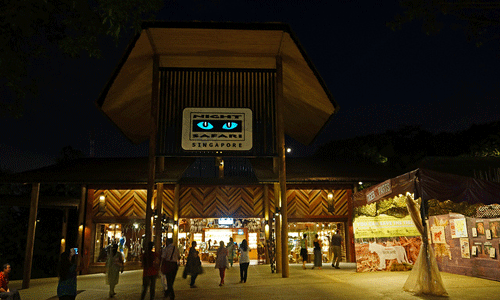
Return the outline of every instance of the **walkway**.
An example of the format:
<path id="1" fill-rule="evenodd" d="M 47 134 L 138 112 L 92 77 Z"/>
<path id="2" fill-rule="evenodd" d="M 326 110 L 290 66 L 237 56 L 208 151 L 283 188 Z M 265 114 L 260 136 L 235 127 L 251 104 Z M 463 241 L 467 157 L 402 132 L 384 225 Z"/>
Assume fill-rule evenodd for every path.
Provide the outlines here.
<path id="1" fill-rule="evenodd" d="M 220 288 L 218 271 L 214 269 L 213 265 L 205 265 L 205 273 L 199 276 L 196 283 L 198 288 L 190 289 L 187 280 L 181 278 L 182 270 L 180 267 L 175 284 L 176 299 L 257 299 L 261 300 L 276 299 L 392 299 L 447 299 L 442 297 L 426 296 L 418 297 L 403 291 L 402 288 L 408 276 L 409 272 L 390 272 L 356 273 L 354 263 L 343 263 L 340 270 L 334 269 L 328 265 L 320 270 L 316 269 L 312 270 L 310 263 L 307 270 L 302 270 L 301 265 L 290 265 L 290 278 L 282 278 L 280 274 L 271 274 L 269 265 L 251 265 L 248 272 L 249 276 L 246 284 L 239 284 L 239 268 L 237 264 L 226 272 L 226 284 Z M 446 273 L 442 273 L 444 284 L 452 300 L 483 299 L 497 299 L 500 294 L 500 282 Z M 78 277 L 78 299 L 108 299 L 108 287 L 104 283 L 104 274 L 93 274 Z M 31 279 L 30 289 L 20 290 L 22 299 L 47 300 L 56 300 L 57 278 Z M 142 277 L 142 271 L 125 271 L 121 276 L 119 284 L 116 288 L 117 295 L 112 299 L 140 299 Z M 162 286 L 158 279 L 157 286 L 157 291 L 155 299 L 163 299 Z M 20 289 L 22 281 L 11 281 L 10 287 Z"/>

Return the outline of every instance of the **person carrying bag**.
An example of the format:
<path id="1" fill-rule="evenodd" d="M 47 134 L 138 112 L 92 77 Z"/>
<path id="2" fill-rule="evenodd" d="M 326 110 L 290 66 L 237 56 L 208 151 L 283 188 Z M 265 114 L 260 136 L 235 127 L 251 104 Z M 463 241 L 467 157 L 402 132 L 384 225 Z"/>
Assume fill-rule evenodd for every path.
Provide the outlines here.
<path id="1" fill-rule="evenodd" d="M 178 248 L 174 244 L 172 238 L 167 238 L 167 246 L 165 250 L 165 254 L 162 259 L 161 267 L 161 271 L 166 279 L 166 289 L 164 292 L 164 297 L 169 297 L 173 300 L 175 297 L 173 286 L 178 269 L 178 262 L 180 257 Z"/>

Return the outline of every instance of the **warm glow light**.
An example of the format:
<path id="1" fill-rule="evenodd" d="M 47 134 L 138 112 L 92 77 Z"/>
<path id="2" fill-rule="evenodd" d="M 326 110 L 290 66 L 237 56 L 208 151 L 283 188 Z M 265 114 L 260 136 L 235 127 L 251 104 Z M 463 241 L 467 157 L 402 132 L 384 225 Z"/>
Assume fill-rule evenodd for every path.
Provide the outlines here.
<path id="1" fill-rule="evenodd" d="M 100 195 L 99 199 L 101 202 L 105 200 L 105 196 L 104 195 Z"/>
<path id="2" fill-rule="evenodd" d="M 133 224 L 133 225 L 135 229 L 138 229 L 139 227 L 140 226 L 136 223 Z"/>
<path id="3" fill-rule="evenodd" d="M 224 160 L 221 160 L 220 162 L 220 166 L 222 166 L 223 168 L 224 164 Z"/>
<path id="4" fill-rule="evenodd" d="M 328 197 L 329 200 L 332 200 L 333 198 L 333 194 L 332 193 L 328 193 L 327 197 Z"/>
<path id="5" fill-rule="evenodd" d="M 364 183 L 360 181 L 360 182 L 357 183 L 360 185 L 362 185 Z"/>
<path id="6" fill-rule="evenodd" d="M 292 149 L 291 148 L 287 148 L 286 151 L 287 153 L 291 153 L 292 151 Z"/>

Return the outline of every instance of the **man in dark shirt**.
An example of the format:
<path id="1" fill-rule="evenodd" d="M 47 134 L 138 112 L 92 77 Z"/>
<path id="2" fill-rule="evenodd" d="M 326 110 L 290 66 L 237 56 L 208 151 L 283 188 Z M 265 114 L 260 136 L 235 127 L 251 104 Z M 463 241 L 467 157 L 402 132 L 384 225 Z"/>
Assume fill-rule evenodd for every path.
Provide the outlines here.
<path id="1" fill-rule="evenodd" d="M 2 268 L 2 272 L 0 272 L 0 299 L 15 300 L 20 300 L 20 296 L 17 290 L 13 289 L 11 291 L 8 287 L 9 279 L 9 273 L 11 272 L 11 268 L 10 264 L 6 263 L 7 264 L 4 264 Z"/>
<path id="2" fill-rule="evenodd" d="M 332 262 L 332 267 L 339 269 L 339 263 L 341 259 L 341 248 L 342 238 L 339 233 L 339 229 L 336 229 L 334 234 L 331 239 L 331 243 L 333 247 L 333 252 L 334 256 Z"/>

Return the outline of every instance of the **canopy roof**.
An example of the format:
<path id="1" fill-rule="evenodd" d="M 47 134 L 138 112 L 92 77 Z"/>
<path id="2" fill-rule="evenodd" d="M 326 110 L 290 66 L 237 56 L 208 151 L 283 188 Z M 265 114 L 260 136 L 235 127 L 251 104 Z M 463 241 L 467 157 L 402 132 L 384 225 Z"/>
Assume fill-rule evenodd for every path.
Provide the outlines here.
<path id="1" fill-rule="evenodd" d="M 133 38 L 119 64 L 96 102 L 97 106 L 104 112 L 133 143 L 140 143 L 150 138 L 150 123 L 153 59 L 154 55 L 159 55 L 159 67 L 201 68 L 276 69 L 276 57 L 281 55 L 283 68 L 283 85 L 285 134 L 304 144 L 310 144 L 329 120 L 339 107 L 293 32 L 287 24 L 277 23 L 226 23 L 204 22 L 144 22 L 142 31 Z"/>
<path id="2" fill-rule="evenodd" d="M 421 168 L 390 179 L 377 185 L 358 192 L 354 194 L 354 206 L 360 206 L 375 202 L 384 200 L 395 197 L 401 194 L 404 195 L 408 192 L 412 193 L 417 192 L 421 194 L 423 200 L 429 200 L 433 199 L 441 201 L 450 200 L 457 203 L 464 202 L 471 204 L 481 203 L 487 205 L 496 203 L 500 203 L 500 183 L 446 173 L 439 172 Z"/>

